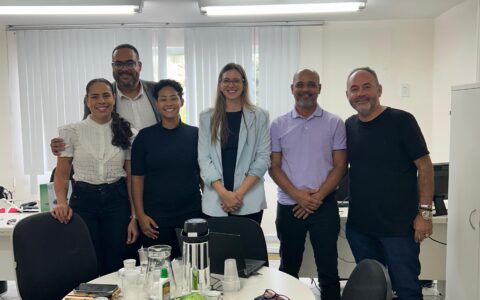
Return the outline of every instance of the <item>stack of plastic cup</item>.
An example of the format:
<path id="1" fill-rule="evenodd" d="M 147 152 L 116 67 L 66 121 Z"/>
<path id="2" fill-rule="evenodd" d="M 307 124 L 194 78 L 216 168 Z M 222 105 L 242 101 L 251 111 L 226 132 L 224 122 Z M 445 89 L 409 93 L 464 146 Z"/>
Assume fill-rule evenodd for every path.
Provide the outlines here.
<path id="1" fill-rule="evenodd" d="M 146 274 L 148 263 L 148 248 L 146 248 L 140 247 L 142 248 L 138 249 L 139 258 L 141 269 L 140 269 L 142 274 Z"/>
<path id="2" fill-rule="evenodd" d="M 240 280 L 238 274 L 237 268 L 236 261 L 235 259 L 227 259 L 225 260 L 224 269 L 224 277 L 222 281 L 223 291 L 226 292 L 234 292 L 240 290 L 241 285 L 240 284 Z"/>

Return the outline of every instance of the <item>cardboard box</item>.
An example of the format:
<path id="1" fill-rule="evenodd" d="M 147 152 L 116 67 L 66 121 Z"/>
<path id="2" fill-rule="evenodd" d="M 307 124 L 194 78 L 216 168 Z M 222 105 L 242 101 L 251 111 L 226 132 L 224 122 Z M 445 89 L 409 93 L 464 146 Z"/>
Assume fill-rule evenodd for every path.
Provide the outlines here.
<path id="1" fill-rule="evenodd" d="M 49 182 L 49 183 L 40 184 L 39 188 L 40 190 L 40 212 L 49 212 L 56 206 L 57 202 L 56 196 L 55 194 L 53 182 Z M 69 186 L 67 198 L 69 199 L 71 195 L 72 188 L 71 181 L 69 181 Z"/>

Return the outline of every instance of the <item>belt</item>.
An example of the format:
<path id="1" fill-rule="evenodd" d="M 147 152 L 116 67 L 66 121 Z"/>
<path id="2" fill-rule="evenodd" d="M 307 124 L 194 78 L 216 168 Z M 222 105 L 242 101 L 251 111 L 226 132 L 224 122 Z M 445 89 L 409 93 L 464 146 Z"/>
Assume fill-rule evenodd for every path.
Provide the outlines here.
<path id="1" fill-rule="evenodd" d="M 99 184 L 92 184 L 85 182 L 79 181 L 75 181 L 74 186 L 74 188 L 77 188 L 83 190 L 101 191 L 110 190 L 115 187 L 120 186 L 125 184 L 125 178 L 122 177 L 122 178 L 117 181 L 113 183 L 107 184 L 109 183 Z"/>

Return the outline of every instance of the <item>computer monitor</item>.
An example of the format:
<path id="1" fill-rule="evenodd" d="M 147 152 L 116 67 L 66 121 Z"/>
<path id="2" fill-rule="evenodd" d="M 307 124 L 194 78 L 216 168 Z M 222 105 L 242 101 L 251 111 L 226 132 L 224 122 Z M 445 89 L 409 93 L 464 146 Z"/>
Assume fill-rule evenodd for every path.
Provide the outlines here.
<path id="1" fill-rule="evenodd" d="M 444 203 L 444 199 L 448 199 L 448 193 L 449 171 L 449 163 L 447 162 L 445 163 L 436 163 L 433 165 L 434 171 L 434 191 L 433 200 L 435 208 L 436 213 L 435 214 L 436 216 L 445 215 L 447 214 L 447 210 Z"/>

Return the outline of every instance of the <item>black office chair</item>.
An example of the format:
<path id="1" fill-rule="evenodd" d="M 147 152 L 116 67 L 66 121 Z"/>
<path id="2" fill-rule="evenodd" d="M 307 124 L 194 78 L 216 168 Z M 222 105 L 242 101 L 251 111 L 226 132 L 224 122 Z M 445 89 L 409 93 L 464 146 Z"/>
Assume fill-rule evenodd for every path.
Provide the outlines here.
<path id="1" fill-rule="evenodd" d="M 18 289 L 20 296 L 23 300 L 60 300 L 80 283 L 89 281 L 97 277 L 97 262 L 94 247 L 87 226 L 81 217 L 74 213 L 68 224 L 61 224 L 48 213 L 39 213 L 23 219 L 14 227 L 13 236 L 13 243 L 14 259 L 16 263 L 16 273 Z"/>
<path id="2" fill-rule="evenodd" d="M 7 281 L 0 281 L 0 296 L 1 296 L 7 292 L 8 290 L 8 285 Z"/>
<path id="3" fill-rule="evenodd" d="M 56 171 L 56 166 L 52 171 L 49 182 L 54 182 L 55 173 Z M 72 185 L 73 185 L 74 179 L 73 180 L 74 171 L 72 166 L 70 173 L 70 180 L 72 181 Z"/>
<path id="4" fill-rule="evenodd" d="M 364 259 L 355 268 L 351 274 L 343 291 L 342 300 L 392 300 L 392 291 L 390 278 L 386 269 L 382 264 L 375 260 L 371 259 Z"/>
<path id="5" fill-rule="evenodd" d="M 250 219 L 243 217 L 230 216 L 226 217 L 215 217 L 207 219 L 210 232 L 216 232 L 241 235 L 241 237 L 245 258 L 266 261 L 265 266 L 269 266 L 267 248 L 264 234 L 262 229 L 258 223 Z"/>

